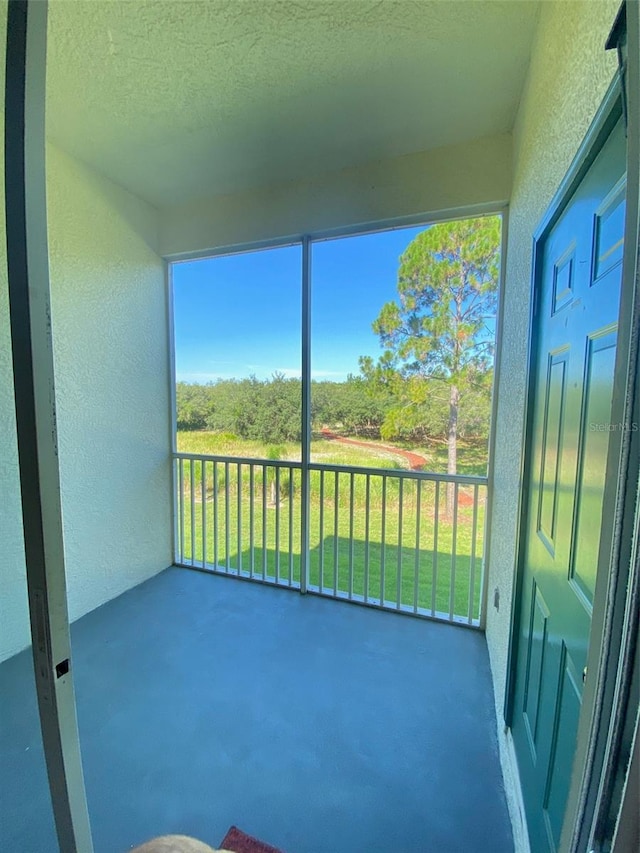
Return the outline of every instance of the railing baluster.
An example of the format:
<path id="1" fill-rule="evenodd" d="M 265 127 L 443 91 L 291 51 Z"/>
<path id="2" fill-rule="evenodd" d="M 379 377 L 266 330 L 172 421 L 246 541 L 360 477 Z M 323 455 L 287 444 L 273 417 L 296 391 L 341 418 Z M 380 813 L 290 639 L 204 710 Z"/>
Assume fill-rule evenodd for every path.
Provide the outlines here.
<path id="1" fill-rule="evenodd" d="M 190 562 L 193 567 L 195 564 L 195 485 L 194 462 L 193 458 L 190 462 L 190 508 L 191 530 L 191 558 Z"/>
<path id="2" fill-rule="evenodd" d="M 365 497 L 365 543 L 364 566 L 364 601 L 368 603 L 369 595 L 369 570 L 370 548 L 370 476 L 368 473 L 366 476 Z"/>
<path id="3" fill-rule="evenodd" d="M 255 565 L 255 549 L 254 540 L 255 518 L 254 496 L 255 486 L 255 480 L 254 465 L 250 465 L 249 468 L 249 568 L 250 578 L 253 578 Z"/>
<path id="4" fill-rule="evenodd" d="M 414 613 L 418 613 L 419 580 L 420 566 L 421 542 L 420 534 L 421 530 L 421 490 L 422 480 L 416 480 L 416 531 L 415 550 L 414 573 L 414 582 L 413 609 Z"/>
<path id="5" fill-rule="evenodd" d="M 335 472 L 334 514 L 334 588 L 333 593 L 335 598 L 337 595 L 339 580 L 339 521 L 338 517 L 339 505 L 339 473 Z"/>
<path id="6" fill-rule="evenodd" d="M 384 606 L 385 602 L 385 571 L 386 549 L 386 494 L 387 478 L 383 475 L 382 482 L 382 501 L 381 524 L 381 550 L 380 573 L 380 606 Z"/>
<path id="7" fill-rule="evenodd" d="M 262 481 L 262 563 L 262 580 L 265 580 L 267 575 L 267 470 L 266 465 L 262 465 L 262 472 L 263 476 Z"/>
<path id="8" fill-rule="evenodd" d="M 438 566 L 438 547 L 439 525 L 440 486 L 440 482 L 436 482 L 435 487 L 434 512 L 433 556 L 432 563 L 432 584 L 431 607 L 431 615 L 435 616 L 437 604 L 437 588 Z"/>
<path id="9" fill-rule="evenodd" d="M 457 481 L 454 485 L 453 527 L 452 532 L 451 565 L 450 584 L 449 616 L 449 620 L 453 621 L 455 606 L 456 561 L 457 529 L 458 503 L 458 485 Z"/>
<path id="10" fill-rule="evenodd" d="M 225 570 L 228 574 L 230 570 L 230 509 L 229 504 L 230 500 L 229 483 L 229 475 L 230 471 L 228 461 L 225 464 Z"/>
<path id="11" fill-rule="evenodd" d="M 323 469 L 320 473 L 319 511 L 319 590 L 322 594 L 324 586 L 324 500 L 324 473 Z"/>
<path id="12" fill-rule="evenodd" d="M 218 543 L 218 530 L 219 526 L 218 521 L 218 465 L 217 461 L 214 461 L 213 466 L 213 500 L 214 518 L 213 522 L 214 530 L 214 537 L 213 541 L 214 551 L 214 570 L 218 571 L 218 558 L 219 554 Z"/>
<path id="13" fill-rule="evenodd" d="M 275 473 L 275 554 L 275 581 L 278 585 L 280 578 L 280 468 L 276 466 Z"/>
<path id="14" fill-rule="evenodd" d="M 237 468 L 237 549 L 238 553 L 237 558 L 237 573 L 240 577 L 242 570 L 242 467 L 241 463 L 238 463 Z"/>
<path id="15" fill-rule="evenodd" d="M 478 491 L 478 485 L 474 485 L 473 502 L 472 532 L 471 539 L 470 573 L 469 582 L 469 601 L 468 624 L 472 624 L 474 612 L 475 584 L 475 570 L 476 548 L 478 505 L 479 494 Z"/>
<path id="16" fill-rule="evenodd" d="M 349 600 L 352 600 L 354 588 L 354 472 L 350 473 L 350 502 L 349 525 L 349 587 L 348 592 Z"/>
<path id="17" fill-rule="evenodd" d="M 184 482 L 184 461 L 181 457 L 179 460 L 179 474 L 178 481 L 179 493 L 178 497 L 179 509 L 179 554 L 181 563 L 185 563 L 185 517 L 184 494 L 185 483 Z"/>
<path id="18" fill-rule="evenodd" d="M 486 611 L 488 578 L 485 552 L 486 544 L 486 536 L 490 519 L 487 518 L 488 484 L 485 482 L 480 488 L 482 497 L 478 496 L 480 504 L 478 512 L 482 519 L 479 523 L 479 531 L 477 535 L 480 539 L 477 556 L 479 574 L 478 583 L 479 587 L 478 610 L 478 627 L 483 630 L 486 623 Z"/>
<path id="19" fill-rule="evenodd" d="M 398 556 L 397 567 L 396 590 L 396 609 L 400 609 L 401 605 L 402 587 L 402 550 L 403 528 L 403 489 L 404 481 L 401 477 L 399 480 L 399 496 L 398 525 Z"/>
<path id="20" fill-rule="evenodd" d="M 219 462 L 214 460 L 213 467 L 213 550 L 214 571 L 218 571 L 221 558 L 222 546 L 220 538 L 220 528 L 221 502 L 222 498 L 219 492 L 219 480 L 221 476 L 219 472 Z"/>
<path id="21" fill-rule="evenodd" d="M 294 482 L 294 469 L 289 467 L 289 487 L 288 491 L 289 495 L 289 524 L 288 547 L 289 558 L 288 559 L 289 573 L 288 584 L 290 588 L 293 584 L 293 577 L 294 573 L 293 560 L 293 504 Z"/>
<path id="22" fill-rule="evenodd" d="M 202 517 L 202 568 L 206 567 L 207 526 L 206 521 L 206 461 L 201 461 L 201 495 Z"/>
<path id="23" fill-rule="evenodd" d="M 180 460 L 174 457 L 171 462 L 172 466 L 172 486 L 173 490 L 172 501 L 173 542 L 173 558 L 176 564 L 181 563 L 180 548 L 180 532 L 179 528 L 180 524 L 180 501 L 179 497 L 180 489 Z"/>

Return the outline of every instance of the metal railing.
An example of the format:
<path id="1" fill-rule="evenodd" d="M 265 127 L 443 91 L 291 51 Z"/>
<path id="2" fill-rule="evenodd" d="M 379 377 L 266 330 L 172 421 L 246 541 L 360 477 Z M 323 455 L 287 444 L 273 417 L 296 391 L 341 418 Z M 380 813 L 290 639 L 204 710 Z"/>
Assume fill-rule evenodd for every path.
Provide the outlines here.
<path id="1" fill-rule="evenodd" d="M 306 591 L 381 608 L 480 627 L 484 595 L 484 549 L 487 478 L 309 463 L 309 468 L 308 559 L 302 562 L 302 463 L 176 453 L 174 457 L 176 564 L 299 589 L 301 566 L 306 562 Z"/>

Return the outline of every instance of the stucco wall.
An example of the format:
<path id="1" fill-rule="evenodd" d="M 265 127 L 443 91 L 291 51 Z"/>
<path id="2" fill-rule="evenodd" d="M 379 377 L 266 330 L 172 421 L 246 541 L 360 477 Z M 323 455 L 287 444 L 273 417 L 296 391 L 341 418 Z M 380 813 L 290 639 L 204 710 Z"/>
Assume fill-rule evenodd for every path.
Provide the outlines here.
<path id="1" fill-rule="evenodd" d="M 303 234 L 308 234 L 433 213 L 456 212 L 463 208 L 499 206 L 508 202 L 511 184 L 512 139 L 510 134 L 500 134 L 449 147 L 407 155 L 326 174 L 304 181 L 297 181 L 163 209 L 161 213 L 160 252 L 167 257 Z"/>
<path id="2" fill-rule="evenodd" d="M 95 174 L 51 145 L 47 151 L 49 240 L 61 478 L 65 538 L 69 613 L 71 621 L 166 567 L 172 562 L 169 443 L 168 363 L 163 262 L 157 254 L 157 211 Z M 0 659 L 11 655 L 30 643 L 19 501 L 6 300 L 6 274 L 0 290 L 0 488 L 0 520 L 2 607 Z"/>
<path id="3" fill-rule="evenodd" d="M 74 619 L 166 567 L 172 562 L 168 353 L 164 265 L 155 251 L 157 243 L 157 214 L 150 206 L 102 179 L 52 146 L 47 153 L 49 230 L 62 492 L 65 528 L 70 619 Z"/>
<path id="4" fill-rule="evenodd" d="M 502 369 L 498 391 L 498 407 L 496 423 L 495 487 L 491 534 L 491 554 L 488 582 L 487 640 L 492 664 L 498 721 L 502 718 L 509 639 L 511 600 L 515 558 L 517 514 L 525 390 L 531 272 L 532 236 L 577 151 L 617 68 L 615 55 L 604 52 L 604 44 L 619 5 L 618 0 L 581 0 L 577 2 L 546 2 L 541 4 L 540 18 L 527 81 L 514 131 L 514 177 L 509 217 L 509 227 L 504 298 L 505 329 L 501 346 Z M 492 606 L 495 588 L 500 590 L 499 612 Z"/>

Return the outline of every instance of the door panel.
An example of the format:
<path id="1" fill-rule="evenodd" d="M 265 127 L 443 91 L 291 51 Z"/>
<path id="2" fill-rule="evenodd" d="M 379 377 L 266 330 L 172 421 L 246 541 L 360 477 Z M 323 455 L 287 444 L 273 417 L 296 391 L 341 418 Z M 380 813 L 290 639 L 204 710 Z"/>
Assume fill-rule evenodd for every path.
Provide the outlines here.
<path id="1" fill-rule="evenodd" d="M 532 428 L 529 446 L 529 481 L 523 484 L 528 508 L 523 538 L 524 572 L 517 662 L 513 732 L 533 853 L 555 853 L 559 845 L 571 776 L 588 646 L 601 526 L 611 522 L 603 510 L 603 491 L 610 430 L 611 406 L 620 290 L 625 188 L 625 133 L 618 123 L 542 246 L 540 285 L 534 331 L 537 344 L 533 371 Z"/>
<path id="2" fill-rule="evenodd" d="M 523 707 L 523 713 L 533 760 L 536 761 L 536 746 L 538 730 L 538 719 L 545 655 L 548 638 L 547 626 L 549 615 L 549 610 L 534 579 L 534 590 L 532 596 L 532 605 L 529 634 L 529 647 L 527 653 L 527 674 Z"/>
<path id="3" fill-rule="evenodd" d="M 537 533 L 553 557 L 555 550 L 555 539 L 558 504 L 558 493 L 562 447 L 566 384 L 565 379 L 569 351 L 565 348 L 559 352 L 549 354 L 548 359 L 547 378 L 544 397 L 544 409 L 541 474 L 538 489 L 538 501 L 539 505 Z"/>
<path id="4" fill-rule="evenodd" d="M 584 394 L 584 421 L 581 428 L 581 441 L 579 449 L 579 469 L 576 487 L 576 506 L 570 574 L 591 610 L 595 588 L 597 560 L 602 514 L 609 432 L 597 427 L 608 424 L 611 408 L 616 348 L 616 332 L 589 338 L 588 345 Z"/>
<path id="5" fill-rule="evenodd" d="M 574 739 L 577 730 L 581 701 L 581 680 L 574 661 L 568 651 L 566 645 L 562 643 L 560 662 L 560 670 L 553 731 L 551 732 L 552 746 L 547 775 L 543 807 L 545 824 L 548 838 L 556 849 L 559 845 L 566 802 L 569 791 L 571 771 L 571 762 L 567 761 L 563 745 Z"/>

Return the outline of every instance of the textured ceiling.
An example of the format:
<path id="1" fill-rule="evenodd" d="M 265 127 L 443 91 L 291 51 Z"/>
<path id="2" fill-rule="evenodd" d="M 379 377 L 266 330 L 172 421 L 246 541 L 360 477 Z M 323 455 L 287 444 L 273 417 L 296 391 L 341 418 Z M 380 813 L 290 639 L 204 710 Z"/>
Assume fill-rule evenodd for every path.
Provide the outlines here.
<path id="1" fill-rule="evenodd" d="M 463 2 L 415 0 L 332 0 L 243 0 L 195 2 L 163 2 L 144 0 L 77 2 L 51 0 L 49 18 L 47 117 L 49 138 L 113 180 L 158 206 L 210 195 L 240 191 L 511 130 L 526 71 L 538 4 L 521 0 Z"/>

